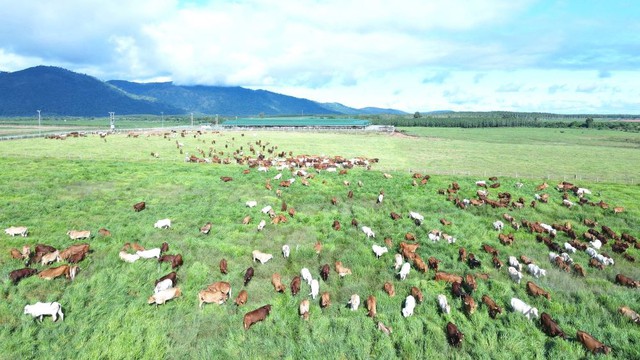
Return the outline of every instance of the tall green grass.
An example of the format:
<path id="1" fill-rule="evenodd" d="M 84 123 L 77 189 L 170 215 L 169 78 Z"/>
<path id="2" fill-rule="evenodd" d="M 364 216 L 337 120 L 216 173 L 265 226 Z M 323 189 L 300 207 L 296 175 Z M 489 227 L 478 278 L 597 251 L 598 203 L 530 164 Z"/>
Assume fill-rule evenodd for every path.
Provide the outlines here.
<path id="1" fill-rule="evenodd" d="M 408 172 L 392 172 L 393 179 L 384 179 L 374 164 L 372 172 L 354 168 L 346 176 L 321 171 L 306 188 L 297 181 L 278 198 L 263 186 L 277 171 L 241 173 L 245 166 L 184 163 L 163 158 L 180 159 L 173 139 L 109 137 L 106 143 L 95 137 L 58 142 L 40 139 L 0 144 L 5 154 L 0 161 L 0 226 L 25 225 L 31 230 L 28 239 L 2 236 L 0 272 L 6 274 L 22 265 L 8 256 L 9 248 L 45 243 L 62 249 L 72 243 L 65 234 L 68 229 L 110 229 L 111 238 L 96 236 L 89 241 L 93 250 L 80 265 L 81 270 L 74 282 L 61 279 L 45 281 L 33 276 L 13 286 L 5 276 L 0 297 L 0 351 L 7 358 L 267 358 L 582 358 L 589 355 L 575 339 L 576 330 L 585 330 L 612 347 L 614 358 L 639 358 L 640 328 L 616 313 L 621 304 L 640 311 L 639 291 L 612 284 L 616 272 L 640 279 L 640 269 L 607 249 L 617 263 L 601 272 L 587 267 L 588 255 L 579 252 L 572 257 L 588 270 L 586 280 L 559 271 L 548 262 L 548 250 L 525 230 L 504 229 L 515 233 L 516 241 L 510 248 L 500 244 L 491 224 L 506 211 L 484 207 L 461 210 L 436 191 L 457 180 L 462 187 L 459 197 L 473 197 L 476 177 L 433 176 L 427 185 L 413 187 Z M 422 274 L 413 269 L 406 281 L 399 281 L 393 268 L 393 250 L 376 260 L 370 246 L 390 236 L 397 247 L 406 232 L 415 233 L 421 245 L 418 251 L 424 260 L 433 255 L 441 261 L 440 268 L 452 273 L 488 273 L 491 279 L 477 282 L 476 302 L 486 292 L 502 306 L 505 312 L 493 321 L 482 304 L 472 316 L 463 314 L 461 301 L 451 297 L 449 285 L 433 281 L 433 272 Z M 579 182 L 595 193 L 589 199 L 626 207 L 626 212 L 615 215 L 598 207 L 561 207 L 561 194 L 550 189 L 551 203 L 508 212 L 517 218 L 550 223 L 571 221 L 579 234 L 587 230 L 581 220 L 593 218 L 617 231 L 639 236 L 638 188 L 634 186 Z M 177 272 L 183 296 L 158 307 L 146 305 L 156 279 L 171 271 L 168 265 L 145 259 L 130 265 L 117 257 L 124 242 L 136 241 L 149 248 L 168 242 L 172 253 L 182 253 L 185 263 Z M 339 260 L 354 273 L 340 279 L 333 270 L 327 283 L 320 281 L 320 292 L 330 291 L 333 305 L 321 311 L 318 300 L 312 301 L 310 320 L 302 321 L 297 314 L 298 304 L 310 291 L 305 283 L 297 296 L 275 293 L 270 283 L 272 273 L 279 272 L 286 284 L 305 266 L 318 278 L 321 265 Z M 524 283 L 533 278 L 526 273 L 520 286 L 510 280 L 505 270 L 492 269 L 490 256 L 479 248 L 484 242 L 497 248 L 503 261 L 510 255 L 526 254 L 548 271 L 547 277 L 533 281 L 551 292 L 552 300 L 527 296 Z M 551 315 L 568 335 L 569 341 L 548 338 L 537 324 L 508 309 L 510 297 L 517 297 Z M 198 310 L 197 292 L 218 279 L 231 282 L 233 298 L 243 288 L 249 292 L 248 304 L 237 309 L 231 300 L 224 305 L 207 305 Z M 333 137 L 339 144 L 354 143 L 345 149 L 329 148 L 329 134 L 318 134 L 314 153 L 377 156 L 356 151 L 373 148 L 362 139 L 382 139 L 378 136 Z M 65 321 L 54 323 L 47 317 L 41 325 L 22 313 L 23 305 L 40 301 L 59 301 L 65 310 Z M 234 133 L 197 138 L 180 138 L 191 153 L 196 146 L 238 145 L 264 138 L 260 135 Z M 283 200 L 298 211 L 295 217 L 279 225 L 268 224 L 263 232 L 256 231 L 261 206 L 271 205 L 278 211 Z M 362 308 L 354 313 L 345 306 L 354 292 L 364 301 L 371 293 L 378 299 L 378 315 L 374 322 Z M 426 299 L 410 318 L 403 318 L 399 310 L 411 286 L 420 287 Z M 243 313 L 268 303 L 274 307 L 270 316 L 247 331 L 242 328 Z M 513 186 L 517 179 L 501 178 L 502 187 L 491 192 L 507 191 L 531 201 L 538 181 L 526 181 L 520 190 Z M 444 329 L 450 320 L 467 336 L 460 350 L 448 347 Z M 480 270 L 471 270 L 457 259 L 458 246 L 464 246 L 483 262 Z M 302 134 L 301 139 L 278 142 L 268 139 L 282 150 L 304 153 L 311 151 L 299 144 L 310 135 Z M 457 238 L 457 244 L 433 243 L 426 236 L 431 229 L 441 229 Z M 255 249 L 274 254 L 274 259 L 264 265 L 251 262 L 250 252 Z M 440 314 L 435 297 L 440 293 L 446 294 L 453 309 L 451 315 Z M 352 218 L 374 229 L 377 238 L 368 240 L 360 229 L 349 226 Z M 419 228 L 405 216 L 412 210 L 425 214 L 425 221 Z M 381 168 L 389 167 L 388 161 L 402 161 L 403 151 L 381 157 Z M 241 278 L 249 265 L 257 270 L 253 280 L 243 287 Z M 385 280 L 394 282 L 397 295 L 391 298 L 381 289 Z M 172 229 L 153 229 L 154 221 L 171 217 Z M 394 328 L 391 336 L 383 335 L 375 326 L 378 320 Z M 209 220 L 214 224 L 210 235 L 199 234 L 198 228 Z M 229 263 L 229 275 L 219 274 L 218 263 L 224 257 Z M 279 250 L 284 243 L 291 245 L 291 258 L 284 260 Z M 146 200 L 148 209 L 135 214 L 131 205 Z M 246 200 L 258 200 L 259 206 L 250 210 L 243 205 Z M 386 191 L 383 204 L 375 204 L 379 189 Z M 330 228 L 335 218 L 343 224 L 339 232 Z M 395 222 L 388 214 L 394 211 L 406 217 Z M 254 218 L 250 226 L 240 224 L 246 214 Z M 324 245 L 320 255 L 312 249 L 317 240 Z M 161 151 L 161 159 L 151 159 L 149 151 Z M 440 217 L 453 221 L 447 228 L 439 224 Z M 225 184 L 218 177 L 231 176 L 234 180 Z M 629 254 L 638 258 L 640 251 L 630 248 Z M 333 195 L 339 199 L 338 206 L 330 205 Z M 292 177 L 290 170 L 283 170 L 283 178 Z M 349 188 L 354 192 L 353 200 L 346 197 Z M 396 146 L 381 143 L 382 150 Z"/>

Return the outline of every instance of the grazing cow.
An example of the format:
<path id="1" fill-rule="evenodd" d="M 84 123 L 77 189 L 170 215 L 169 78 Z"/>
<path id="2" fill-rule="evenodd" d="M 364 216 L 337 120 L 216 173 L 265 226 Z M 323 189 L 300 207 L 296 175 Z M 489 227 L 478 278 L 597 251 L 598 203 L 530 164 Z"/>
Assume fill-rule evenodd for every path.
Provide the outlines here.
<path id="1" fill-rule="evenodd" d="M 474 257 L 476 256 L 472 253 L 469 253 L 469 255 L 467 261 L 468 266 L 472 269 L 476 268 L 481 267 L 481 262 Z"/>
<path id="2" fill-rule="evenodd" d="M 401 215 L 398 214 L 394 212 L 391 212 L 390 215 L 391 219 L 395 221 L 401 219 Z"/>
<path id="3" fill-rule="evenodd" d="M 429 269 L 432 269 L 437 272 L 439 269 L 439 264 L 441 261 L 434 257 L 429 257 L 428 260 L 428 265 Z"/>
<path id="4" fill-rule="evenodd" d="M 344 267 L 340 261 L 336 261 L 335 264 L 335 269 L 337 273 L 338 273 L 340 277 L 343 277 L 347 275 L 351 275 L 352 273 L 351 269 L 349 268 Z"/>
<path id="5" fill-rule="evenodd" d="M 506 245 L 512 245 L 515 239 L 513 234 L 507 234 L 499 233 L 498 236 L 498 238 L 501 244 Z"/>
<path id="6" fill-rule="evenodd" d="M 201 233 L 206 235 L 209 234 L 210 230 L 211 230 L 212 224 L 211 222 L 207 222 L 205 225 L 200 228 L 200 231 Z"/>
<path id="7" fill-rule="evenodd" d="M 428 271 L 427 266 L 417 253 L 416 255 L 415 253 L 413 260 L 414 265 L 418 271 L 425 273 Z"/>
<path id="8" fill-rule="evenodd" d="M 448 343 L 452 346 L 454 346 L 459 347 L 461 344 L 464 338 L 464 334 L 459 331 L 457 327 L 453 323 L 449 322 L 448 321 L 446 328 L 446 332 Z"/>
<path id="9" fill-rule="evenodd" d="M 154 295 L 150 296 L 148 300 L 148 304 L 152 304 L 161 305 L 167 301 L 177 297 L 181 296 L 181 288 L 170 288 L 165 290 L 164 290 L 154 294 Z"/>
<path id="10" fill-rule="evenodd" d="M 377 324 L 377 328 L 381 331 L 388 336 L 392 333 L 392 328 L 390 327 L 388 327 L 381 322 L 378 322 Z"/>
<path id="11" fill-rule="evenodd" d="M 504 227 L 504 223 L 502 221 L 498 220 L 494 222 L 493 223 L 493 228 L 497 231 L 501 231 Z"/>
<path id="12" fill-rule="evenodd" d="M 215 292 L 220 292 L 228 296 L 231 296 L 231 286 L 229 282 L 221 281 L 217 281 L 207 286 L 206 290 L 208 291 Z"/>
<path id="13" fill-rule="evenodd" d="M 251 201 L 246 201 L 245 204 L 246 207 L 252 208 L 256 206 L 257 206 L 257 201 L 253 200 L 249 200 Z"/>
<path id="14" fill-rule="evenodd" d="M 120 251 L 119 254 L 120 259 L 124 261 L 129 263 L 133 263 L 138 260 L 140 259 L 140 255 L 134 254 L 130 254 L 125 251 Z"/>
<path id="15" fill-rule="evenodd" d="M 326 282 L 328 279 L 330 272 L 330 267 L 328 264 L 324 264 L 321 268 L 320 273 L 320 277 Z"/>
<path id="16" fill-rule="evenodd" d="M 56 302 L 47 303 L 38 302 L 32 305 L 25 305 L 24 310 L 24 315 L 30 315 L 34 318 L 38 318 L 42 323 L 43 315 L 51 315 L 53 322 L 57 321 L 58 315 L 64 322 L 64 315 L 62 311 L 62 307 L 60 303 Z"/>
<path id="17" fill-rule="evenodd" d="M 452 222 L 447 220 L 448 219 L 442 218 L 439 220 L 442 225 L 447 226 L 452 224 Z"/>
<path id="18" fill-rule="evenodd" d="M 254 262 L 257 260 L 262 264 L 266 263 L 268 261 L 273 258 L 273 255 L 271 254 L 263 253 L 258 250 L 254 250 L 253 252 L 252 250 L 252 258 Z"/>
<path id="19" fill-rule="evenodd" d="M 498 250 L 497 250 L 489 245 L 485 244 L 483 244 L 482 247 L 484 251 L 494 256 L 498 256 L 499 254 Z"/>
<path id="20" fill-rule="evenodd" d="M 41 279 L 51 280 L 60 276 L 65 275 L 65 277 L 69 279 L 74 280 L 78 267 L 76 266 L 71 267 L 68 265 L 62 265 L 57 267 L 46 269 L 37 274 Z"/>
<path id="21" fill-rule="evenodd" d="M 316 254 L 320 254 L 320 253 L 322 249 L 322 245 L 320 241 L 318 240 L 314 245 L 314 249 L 316 253 Z"/>
<path id="22" fill-rule="evenodd" d="M 332 227 L 335 231 L 339 231 L 341 227 L 340 222 L 338 220 L 334 220 Z"/>
<path id="23" fill-rule="evenodd" d="M 25 237 L 28 235 L 28 231 L 27 227 L 20 226 L 18 227 L 11 226 L 11 227 L 5 229 L 5 233 L 13 237 L 16 235 L 21 235 L 19 236 Z"/>
<path id="24" fill-rule="evenodd" d="M 576 248 L 572 246 L 569 242 L 565 242 L 564 245 L 565 250 L 567 250 L 569 252 L 574 253 L 576 252 Z"/>
<path id="25" fill-rule="evenodd" d="M 135 212 L 139 212 L 145 209 L 146 209 L 146 203 L 144 202 L 145 201 L 134 204 L 133 207 Z"/>
<path id="26" fill-rule="evenodd" d="M 546 270 L 541 268 L 538 266 L 532 263 L 528 265 L 527 266 L 528 272 L 536 278 L 538 278 L 542 276 L 546 276 Z"/>
<path id="27" fill-rule="evenodd" d="M 495 268 L 500 269 L 504 266 L 503 262 L 499 260 L 495 255 L 493 258 L 492 256 L 492 262 Z"/>
<path id="28" fill-rule="evenodd" d="M 367 316 L 372 318 L 376 316 L 377 312 L 377 303 L 376 299 L 373 295 L 369 295 L 367 299 L 366 304 L 368 312 Z"/>
<path id="29" fill-rule="evenodd" d="M 199 305 L 200 309 L 204 303 L 215 303 L 221 305 L 228 299 L 227 295 L 221 292 L 217 291 L 202 290 L 198 293 Z"/>
<path id="30" fill-rule="evenodd" d="M 284 258 L 288 258 L 290 255 L 290 247 L 286 244 L 282 246 L 282 253 Z"/>
<path id="31" fill-rule="evenodd" d="M 173 287 L 174 283 L 172 279 L 171 279 L 168 278 L 161 281 L 157 282 L 154 289 L 154 293 L 157 293 L 162 291 Z"/>
<path id="32" fill-rule="evenodd" d="M 172 272 L 162 277 L 155 282 L 156 287 L 159 283 L 160 283 L 166 280 L 170 280 L 172 284 L 172 288 L 176 283 L 177 279 L 177 275 L 176 272 Z"/>
<path id="33" fill-rule="evenodd" d="M 181 254 L 176 254 L 178 255 L 163 255 L 158 258 L 158 262 L 169 262 L 171 265 L 172 269 L 174 269 L 178 267 L 183 265 L 183 259 Z"/>
<path id="34" fill-rule="evenodd" d="M 411 295 L 416 299 L 418 303 L 422 303 L 424 298 L 422 293 L 420 289 L 414 286 L 415 287 L 411 287 L 410 292 Z"/>
<path id="35" fill-rule="evenodd" d="M 374 244 L 372 245 L 372 249 L 376 256 L 378 258 L 383 255 L 383 254 L 388 252 L 388 248 Z"/>
<path id="36" fill-rule="evenodd" d="M 477 290 L 477 284 L 473 275 L 471 274 L 466 274 L 464 278 L 463 286 L 464 286 L 466 290 L 470 293 Z"/>
<path id="37" fill-rule="evenodd" d="M 111 236 L 111 232 L 107 229 L 105 228 L 101 228 L 98 230 L 98 234 L 104 237 L 106 237 Z"/>
<path id="38" fill-rule="evenodd" d="M 437 297 L 438 302 L 440 309 L 443 313 L 448 314 L 450 313 L 450 305 L 448 304 L 446 296 L 442 294 L 439 294 Z"/>
<path id="39" fill-rule="evenodd" d="M 520 284 L 520 283 L 522 279 L 522 273 L 515 268 L 511 266 L 508 269 L 508 273 L 512 280 L 518 284 Z"/>
<path id="40" fill-rule="evenodd" d="M 463 303 L 465 311 L 468 315 L 470 315 L 474 313 L 477 307 L 477 305 L 474 300 L 470 295 L 466 294 L 463 298 Z"/>
<path id="41" fill-rule="evenodd" d="M 513 267 L 519 271 L 522 271 L 522 266 L 514 256 L 509 256 L 508 261 L 509 265 L 512 267 Z"/>
<path id="42" fill-rule="evenodd" d="M 136 254 L 142 258 L 146 259 L 155 258 L 159 258 L 161 254 L 161 249 L 159 248 L 155 248 L 151 249 L 139 251 L 136 251 Z"/>
<path id="43" fill-rule="evenodd" d="M 295 276 L 292 280 L 290 285 L 290 289 L 293 296 L 297 295 L 297 294 L 300 290 L 301 279 L 300 276 Z"/>
<path id="44" fill-rule="evenodd" d="M 415 235 L 409 232 L 405 234 L 405 240 L 410 241 L 416 241 L 416 239 Z"/>
<path id="45" fill-rule="evenodd" d="M 71 230 L 67 232 L 67 234 L 71 240 L 84 239 L 88 239 L 92 236 L 91 235 L 90 231 L 86 230 L 79 231 L 77 230 Z"/>
<path id="46" fill-rule="evenodd" d="M 615 282 L 620 285 L 623 286 L 632 287 L 630 288 L 640 287 L 640 281 L 634 280 L 622 274 L 617 274 L 615 278 Z"/>
<path id="47" fill-rule="evenodd" d="M 268 214 L 272 211 L 272 207 L 269 205 L 266 206 L 261 209 L 261 212 L 264 214 Z"/>
<path id="48" fill-rule="evenodd" d="M 302 268 L 301 271 L 301 275 L 303 280 L 304 280 L 310 285 L 312 281 L 312 277 L 310 271 L 306 268 Z"/>
<path id="49" fill-rule="evenodd" d="M 308 320 L 309 317 L 310 303 L 308 299 L 303 299 L 305 300 L 302 300 L 299 306 L 299 314 L 304 320 Z"/>
<path id="50" fill-rule="evenodd" d="M 482 301 L 486 306 L 487 304 L 489 314 L 491 318 L 496 319 L 494 318 L 498 315 L 496 314 L 502 314 L 502 308 L 499 306 L 497 304 L 492 298 L 485 294 L 485 295 L 482 296 Z"/>
<path id="51" fill-rule="evenodd" d="M 585 332 L 578 330 L 576 336 L 579 342 L 583 344 L 583 345 L 587 350 L 591 351 L 593 355 L 600 353 L 607 355 L 610 351 L 611 353 L 611 348 L 605 345 L 599 341 L 589 334 Z"/>
<path id="52" fill-rule="evenodd" d="M 350 298 L 349 302 L 348 303 L 349 306 L 352 311 L 357 311 L 360 304 L 360 298 L 358 294 L 353 294 Z"/>
<path id="53" fill-rule="evenodd" d="M 261 321 L 265 320 L 269 314 L 271 310 L 271 305 L 268 304 L 249 312 L 244 315 L 243 321 L 244 329 L 247 330 L 254 324 Z"/>
<path id="54" fill-rule="evenodd" d="M 395 254 L 394 260 L 395 258 L 395 263 L 394 267 L 396 271 L 397 270 L 402 266 L 403 262 L 403 256 L 400 254 Z"/>
<path id="55" fill-rule="evenodd" d="M 221 176 L 220 179 L 224 182 L 228 182 L 233 180 L 233 178 L 231 177 L 225 176 Z"/>
<path id="56" fill-rule="evenodd" d="M 421 225 L 424 220 L 424 216 L 423 216 L 420 214 L 419 213 L 410 211 L 409 214 L 409 216 L 414 222 L 417 226 Z"/>
<path id="57" fill-rule="evenodd" d="M 592 247 L 597 250 L 601 249 L 602 243 L 600 240 L 596 239 L 594 240 L 589 242 Z"/>
<path id="58" fill-rule="evenodd" d="M 252 278 L 254 274 L 254 270 L 253 267 L 249 267 L 246 271 L 243 278 L 244 280 L 244 286 L 245 286 L 249 283 Z"/>
<path id="59" fill-rule="evenodd" d="M 245 305 L 248 299 L 248 294 L 246 290 L 241 290 L 236 298 L 234 302 L 237 306 Z"/>
<path id="60" fill-rule="evenodd" d="M 219 265 L 220 271 L 222 274 L 226 274 L 228 273 L 227 266 L 227 262 L 225 258 L 221 259 Z"/>
<path id="61" fill-rule="evenodd" d="M 295 215 L 296 211 L 294 207 L 289 207 L 287 211 L 287 212 L 290 216 L 291 217 L 293 218 Z"/>
<path id="62" fill-rule="evenodd" d="M 401 280 L 405 280 L 410 271 L 410 264 L 406 262 L 402 265 L 400 272 L 398 274 Z"/>
<path id="63" fill-rule="evenodd" d="M 358 227 L 359 225 L 359 223 L 357 219 L 353 218 L 351 222 L 351 225 L 355 227 Z"/>
<path id="64" fill-rule="evenodd" d="M 167 218 L 168 219 L 163 219 L 159 220 L 154 224 L 154 228 L 165 228 L 163 229 L 170 228 L 171 226 L 171 220 Z"/>
<path id="65" fill-rule="evenodd" d="M 566 334 L 562 331 L 555 321 L 550 317 L 550 315 L 545 312 L 542 312 L 540 320 L 541 326 L 543 330 L 548 336 L 553 337 L 559 336 L 566 340 L 567 340 Z"/>
<path id="66" fill-rule="evenodd" d="M 466 262 L 467 256 L 467 252 L 465 248 L 464 247 L 460 247 L 458 251 L 459 257 L 459 261 L 464 262 Z"/>
<path id="67" fill-rule="evenodd" d="M 618 312 L 624 316 L 628 317 L 631 321 L 637 324 L 640 324 L 640 316 L 638 313 L 631 309 L 627 306 L 621 306 L 618 310 Z"/>
<path id="68" fill-rule="evenodd" d="M 529 295 L 534 296 L 539 296 L 546 297 L 548 301 L 549 299 L 550 301 L 550 296 L 549 292 L 546 291 L 540 287 L 536 284 L 530 281 L 529 280 L 526 284 L 526 288 Z"/>
<path id="69" fill-rule="evenodd" d="M 414 310 L 416 305 L 416 301 L 414 297 L 412 295 L 408 295 L 405 299 L 404 303 L 404 307 L 402 309 L 402 313 L 403 317 L 407 317 L 413 315 Z"/>
<path id="70" fill-rule="evenodd" d="M 367 237 L 368 238 L 375 237 L 375 233 L 372 230 L 372 229 L 366 226 L 362 226 L 361 229 L 365 234 Z"/>
<path id="71" fill-rule="evenodd" d="M 596 258 L 591 258 L 589 261 L 589 266 L 592 267 L 596 268 L 599 270 L 604 270 L 604 264 L 603 264 L 595 259 Z"/>
<path id="72" fill-rule="evenodd" d="M 451 291 L 453 296 L 455 297 L 462 298 L 467 294 L 463 291 L 461 282 L 453 282 L 452 285 Z"/>
<path id="73" fill-rule="evenodd" d="M 512 308 L 514 311 L 522 313 L 527 319 L 531 320 L 532 317 L 539 317 L 537 308 L 529 306 L 521 300 L 517 298 L 512 298 L 510 303 Z"/>
<path id="74" fill-rule="evenodd" d="M 436 272 L 435 275 L 435 281 L 444 281 L 453 283 L 457 282 L 461 283 L 463 280 L 461 276 L 456 275 L 443 272 Z"/>
<path id="75" fill-rule="evenodd" d="M 395 296 L 395 289 L 393 283 L 389 282 L 385 282 L 384 286 L 383 287 L 384 291 L 391 297 Z"/>
<path id="76" fill-rule="evenodd" d="M 325 292 L 321 294 L 320 304 L 321 308 L 325 308 L 331 305 L 330 294 L 329 292 Z"/>
<path id="77" fill-rule="evenodd" d="M 286 289 L 286 287 L 282 284 L 281 279 L 281 277 L 279 273 L 274 273 L 272 276 L 272 285 L 274 286 L 274 290 L 277 292 L 284 293 Z"/>
<path id="78" fill-rule="evenodd" d="M 310 287 L 311 285 L 311 293 L 308 295 L 312 296 L 312 297 L 314 300 L 319 293 L 319 282 L 315 279 L 314 278 L 311 282 Z"/>
<path id="79" fill-rule="evenodd" d="M 59 257 L 60 252 L 58 250 L 54 251 L 54 252 L 43 255 L 41 259 L 41 265 L 44 266 L 54 261 L 60 261 L 60 255 Z"/>
<path id="80" fill-rule="evenodd" d="M 243 218 L 242 224 L 245 225 L 249 224 L 251 221 L 251 217 L 249 216 L 245 216 L 247 217 Z"/>

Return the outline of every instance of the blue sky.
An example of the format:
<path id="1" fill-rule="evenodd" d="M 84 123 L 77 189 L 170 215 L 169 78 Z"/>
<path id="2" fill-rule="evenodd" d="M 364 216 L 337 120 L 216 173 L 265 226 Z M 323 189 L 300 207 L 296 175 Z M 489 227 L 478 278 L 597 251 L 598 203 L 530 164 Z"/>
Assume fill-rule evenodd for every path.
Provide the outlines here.
<path id="1" fill-rule="evenodd" d="M 437 110 L 480 111 L 500 110 L 569 113 L 640 113 L 640 5 L 634 0 L 539 1 L 535 0 L 402 0 L 395 1 L 365 0 L 250 0 L 220 1 L 192 0 L 118 0 L 96 3 L 77 0 L 23 1 L 0 0 L 4 15 L 0 27 L 0 71 L 15 71 L 37 65 L 59 66 L 105 80 L 118 79 L 134 81 L 173 81 L 179 84 L 229 85 L 268 90 L 323 102 L 339 102 L 352 107 L 373 106 L 400 109 L 408 112 Z"/>

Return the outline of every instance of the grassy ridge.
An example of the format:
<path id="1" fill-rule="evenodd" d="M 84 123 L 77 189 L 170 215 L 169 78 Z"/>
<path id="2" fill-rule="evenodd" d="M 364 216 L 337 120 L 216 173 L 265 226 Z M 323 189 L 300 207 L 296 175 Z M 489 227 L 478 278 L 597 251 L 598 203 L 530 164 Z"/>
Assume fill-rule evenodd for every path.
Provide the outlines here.
<path id="1" fill-rule="evenodd" d="M 511 248 L 500 245 L 490 224 L 504 212 L 485 207 L 459 210 L 435 191 L 456 180 L 462 185 L 461 198 L 475 194 L 475 178 L 436 176 L 425 186 L 413 187 L 408 173 L 393 173 L 394 179 L 384 179 L 378 171 L 351 170 L 347 176 L 320 172 L 307 188 L 298 182 L 284 191 L 281 200 L 263 184 L 277 172 L 241 174 L 243 167 L 184 163 L 175 161 L 147 161 L 149 151 L 161 151 L 161 157 L 179 158 L 174 142 L 153 138 L 131 139 L 112 137 L 105 144 L 96 137 L 59 142 L 40 140 L 14 142 L 0 162 L 0 225 L 28 225 L 31 231 L 29 239 L 3 237 L 0 271 L 5 274 L 21 265 L 8 257 L 8 248 L 43 242 L 59 248 L 72 244 L 64 233 L 72 228 L 93 230 L 106 226 L 114 235 L 110 238 L 96 237 L 90 241 L 94 251 L 82 264 L 76 281 L 28 279 L 15 286 L 3 279 L 0 312 L 2 351 L 9 358 L 99 358 L 209 358 L 217 356 L 268 358 L 369 358 L 418 357 L 505 358 L 522 357 L 578 358 L 586 355 L 580 343 L 549 338 L 523 317 L 508 310 L 508 299 L 515 296 L 551 314 L 572 339 L 577 329 L 587 331 L 614 348 L 614 357 L 638 359 L 639 328 L 617 314 L 617 307 L 624 303 L 639 311 L 638 291 L 611 284 L 616 272 L 640 279 L 640 269 L 613 253 L 616 265 L 601 272 L 588 268 L 587 280 L 559 272 L 547 262 L 548 250 L 522 229 L 516 232 L 516 242 Z M 418 252 L 425 259 L 433 255 L 442 261 L 441 268 L 454 273 L 487 272 L 492 278 L 479 282 L 476 301 L 487 292 L 506 310 L 497 320 L 490 320 L 483 305 L 469 318 L 462 313 L 460 301 L 451 299 L 448 285 L 432 281 L 432 273 L 422 275 L 413 270 L 405 282 L 394 280 L 392 251 L 377 261 L 369 247 L 389 235 L 397 245 L 407 231 L 415 233 L 422 245 Z M 580 223 L 585 217 L 594 218 L 618 232 L 626 231 L 638 237 L 640 211 L 633 201 L 638 198 L 637 188 L 622 185 L 579 183 L 594 191 L 593 199 L 627 207 L 625 212 L 615 216 L 599 208 L 587 207 L 561 208 L 559 192 L 551 191 L 551 204 L 512 212 L 516 218 L 549 223 L 571 221 L 580 233 L 587 229 Z M 153 281 L 171 270 L 150 260 L 127 264 L 118 259 L 117 252 L 126 241 L 135 241 L 152 248 L 167 240 L 171 246 L 170 253 L 182 253 L 186 264 L 177 272 L 184 296 L 159 307 L 146 306 L 146 299 L 153 291 Z M 320 265 L 340 260 L 354 273 L 340 280 L 334 271 L 320 289 L 331 293 L 333 305 L 323 312 L 314 301 L 308 323 L 298 318 L 297 306 L 309 291 L 304 284 L 300 295 L 275 294 L 270 283 L 271 274 L 278 271 L 286 284 L 305 266 L 317 277 Z M 504 261 L 508 255 L 527 254 L 549 272 L 536 283 L 552 292 L 552 301 L 531 298 L 505 274 L 490 267 L 490 256 L 479 249 L 483 242 L 498 248 Z M 196 292 L 215 280 L 231 281 L 234 298 L 242 287 L 242 275 L 251 262 L 250 252 L 255 249 L 273 253 L 275 258 L 265 265 L 253 264 L 257 274 L 247 287 L 250 302 L 240 310 L 230 303 L 197 308 Z M 64 305 L 66 322 L 36 324 L 21 312 L 25 303 L 58 300 Z M 378 319 L 395 330 L 389 338 L 375 329 L 375 322 L 365 316 L 365 311 L 351 312 L 345 306 L 352 293 L 358 293 L 363 301 L 371 293 L 378 299 Z M 286 224 L 268 225 L 263 232 L 255 232 L 260 207 L 270 205 L 279 210 L 282 199 L 299 211 Z M 247 332 L 242 329 L 242 314 L 267 303 L 274 305 L 270 317 Z M 415 316 L 405 319 L 400 314 L 401 304 L 411 286 L 421 287 L 426 302 L 417 306 Z M 437 219 L 445 217 L 454 223 L 445 230 L 459 239 L 456 245 L 429 242 L 425 234 L 433 228 L 444 229 Z M 443 327 L 451 320 L 467 335 L 461 350 L 448 348 Z M 457 261 L 457 246 L 466 246 L 484 263 L 478 272 Z M 504 178 L 502 190 L 531 200 L 537 182 L 529 181 L 520 190 L 510 186 L 516 181 Z M 409 210 L 421 212 L 427 219 L 419 228 L 407 219 L 391 221 L 390 210 L 406 215 Z M 300 138 L 274 144 L 297 153 L 311 152 L 297 145 L 312 138 L 300 133 Z M 360 230 L 348 226 L 353 217 L 376 231 L 376 240 L 367 240 Z M 438 293 L 448 294 L 452 315 L 440 315 L 435 300 Z M 358 137 L 347 150 L 330 152 L 353 156 L 358 149 L 368 150 Z M 173 220 L 172 230 L 152 229 L 154 221 L 167 217 Z M 384 281 L 394 281 L 398 295 L 390 299 L 381 289 Z M 329 149 L 324 133 L 316 136 L 314 154 Z M 138 214 L 131 211 L 131 204 L 144 199 L 150 208 Z M 208 220 L 214 224 L 211 236 L 200 235 L 197 229 Z M 229 275 L 221 275 L 216 266 L 221 258 L 229 260 Z M 285 242 L 292 247 L 292 257 L 285 261 L 278 253 Z M 355 199 L 347 199 L 343 180 L 350 180 Z M 334 219 L 339 219 L 344 227 L 338 233 L 329 227 Z M 380 188 L 387 194 L 382 205 L 374 202 Z M 257 199 L 259 208 L 246 209 L 243 201 Z M 579 252 L 573 258 L 586 267 L 587 255 Z M 325 246 L 318 256 L 312 247 L 318 239 Z M 80 152 L 86 160 L 66 160 L 66 156 Z M 230 140 L 236 134 L 216 137 L 219 145 Z M 245 214 L 254 217 L 251 225 L 240 224 Z M 221 183 L 219 176 L 234 176 L 233 182 Z M 122 153 L 132 154 L 129 161 L 117 160 Z M 340 198 L 337 207 L 328 202 L 333 196 Z M 395 142 L 378 146 L 384 150 L 394 146 Z M 640 253 L 635 249 L 628 251 L 637 258 Z M 361 188 L 354 185 L 359 179 L 365 184 Z M 260 133 L 260 140 L 272 135 Z M 285 169 L 283 178 L 292 177 Z M 348 142 L 337 136 L 339 144 Z"/>

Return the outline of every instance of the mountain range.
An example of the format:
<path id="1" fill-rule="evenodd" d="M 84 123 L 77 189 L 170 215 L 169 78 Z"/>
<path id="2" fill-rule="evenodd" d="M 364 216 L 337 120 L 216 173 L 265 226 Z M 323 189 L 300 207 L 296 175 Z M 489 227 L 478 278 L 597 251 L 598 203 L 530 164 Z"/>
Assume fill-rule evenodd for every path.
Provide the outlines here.
<path id="1" fill-rule="evenodd" d="M 38 66 L 14 72 L 0 72 L 0 116 L 32 116 L 38 109 L 49 116 L 106 116 L 113 111 L 120 115 L 149 114 L 181 115 L 191 113 L 228 116 L 250 116 L 263 115 L 267 116 L 290 115 L 338 114 L 348 115 L 371 114 L 405 114 L 399 110 L 370 107 L 359 109 L 348 107 L 338 103 L 320 103 L 307 99 L 294 97 L 263 90 L 254 90 L 241 87 L 206 86 L 199 85 L 193 86 L 177 85 L 171 82 L 149 83 L 140 83 L 121 80 L 102 81 L 94 77 L 57 67 L 47 66 Z"/>

